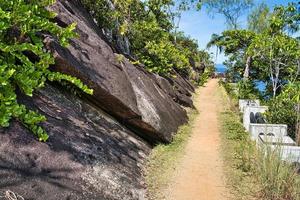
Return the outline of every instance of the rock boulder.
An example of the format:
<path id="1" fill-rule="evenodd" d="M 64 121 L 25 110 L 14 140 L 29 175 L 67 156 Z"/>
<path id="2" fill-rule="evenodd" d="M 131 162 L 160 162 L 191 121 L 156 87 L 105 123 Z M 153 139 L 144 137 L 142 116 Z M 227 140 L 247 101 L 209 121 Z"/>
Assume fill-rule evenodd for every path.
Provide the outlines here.
<path id="1" fill-rule="evenodd" d="M 45 89 L 35 94 L 34 99 L 22 98 L 20 100 L 33 109 L 42 113 L 47 117 L 47 121 L 42 125 L 50 135 L 49 141 L 45 143 L 38 142 L 35 137 L 18 122 L 14 121 L 8 129 L 0 129 L 0 197 L 7 189 L 19 194 L 26 199 L 43 200 L 82 200 L 87 199 L 91 200 L 106 199 L 145 199 L 145 189 L 142 176 L 143 170 L 143 164 L 150 151 L 150 146 L 143 140 L 117 122 L 115 119 L 91 104 L 76 97 L 74 95 L 48 85 Z"/>
<path id="2" fill-rule="evenodd" d="M 82 5 L 77 1 L 58 0 L 50 9 L 58 13 L 57 20 L 62 27 L 75 22 L 77 25 L 76 31 L 79 35 L 79 38 L 72 39 L 68 48 L 63 48 L 57 44 L 56 40 L 49 36 L 44 40 L 48 47 L 54 53 L 56 60 L 56 64 L 52 69 L 78 77 L 94 89 L 94 95 L 89 97 L 93 102 L 108 113 L 115 117 L 125 125 L 136 130 L 137 134 L 144 138 L 151 143 L 164 142 L 170 142 L 178 127 L 187 121 L 187 116 L 185 110 L 172 100 L 168 93 L 164 92 L 161 88 L 157 87 L 153 74 L 147 72 L 140 66 L 134 66 L 122 56 L 114 54 L 113 51 L 103 38 L 100 31 L 88 13 L 84 10 Z M 191 87 L 185 82 L 180 80 L 184 86 Z"/>

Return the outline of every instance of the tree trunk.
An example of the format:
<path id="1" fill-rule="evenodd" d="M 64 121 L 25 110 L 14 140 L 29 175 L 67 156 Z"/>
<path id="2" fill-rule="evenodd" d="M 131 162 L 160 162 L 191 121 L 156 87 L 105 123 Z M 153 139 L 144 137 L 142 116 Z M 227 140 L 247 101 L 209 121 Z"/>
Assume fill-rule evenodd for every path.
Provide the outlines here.
<path id="1" fill-rule="evenodd" d="M 252 57 L 250 56 L 248 56 L 246 62 L 245 70 L 243 76 L 244 80 L 248 80 L 249 78 L 250 73 L 250 69 L 252 61 Z"/>
<path id="2" fill-rule="evenodd" d="M 296 127 L 296 134 L 295 132 L 296 138 L 296 142 L 299 146 L 300 144 L 300 103 L 298 103 L 296 107 L 297 116 Z"/>

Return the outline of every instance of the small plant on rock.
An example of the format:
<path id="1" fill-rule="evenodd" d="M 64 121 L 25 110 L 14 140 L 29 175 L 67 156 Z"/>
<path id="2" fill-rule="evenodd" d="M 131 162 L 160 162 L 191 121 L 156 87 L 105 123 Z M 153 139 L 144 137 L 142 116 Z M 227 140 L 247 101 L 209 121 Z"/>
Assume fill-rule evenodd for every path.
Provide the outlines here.
<path id="1" fill-rule="evenodd" d="M 18 90 L 25 95 L 32 97 L 34 92 L 38 89 L 44 87 L 46 81 L 66 81 L 71 83 L 90 95 L 94 92 L 86 86 L 78 79 L 68 75 L 50 71 L 48 67 L 54 63 L 54 57 L 45 48 L 43 42 L 43 33 L 51 34 L 54 37 L 64 46 L 68 45 L 68 40 L 76 34 L 72 31 L 76 28 L 74 23 L 66 28 L 62 28 L 52 21 L 56 14 L 47 10 L 46 7 L 56 2 L 52 0 L 0 0 L 0 127 L 8 127 L 12 118 L 18 119 L 42 141 L 48 140 L 48 135 L 45 130 L 38 124 L 46 120 L 45 116 L 28 109 L 25 105 L 18 103 L 16 91 Z"/>

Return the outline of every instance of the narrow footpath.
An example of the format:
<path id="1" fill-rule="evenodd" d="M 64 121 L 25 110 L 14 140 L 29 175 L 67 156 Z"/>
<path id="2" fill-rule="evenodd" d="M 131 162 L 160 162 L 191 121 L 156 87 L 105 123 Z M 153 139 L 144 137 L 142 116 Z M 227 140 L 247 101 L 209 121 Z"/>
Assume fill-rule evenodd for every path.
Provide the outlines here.
<path id="1" fill-rule="evenodd" d="M 228 199 L 228 193 L 225 186 L 222 157 L 220 150 L 221 143 L 218 118 L 218 112 L 220 112 L 220 102 L 222 102 L 218 94 L 218 79 L 212 79 L 201 90 L 198 98 L 195 102 L 195 106 L 200 113 L 196 119 L 193 128 L 192 133 L 185 150 L 185 154 L 176 170 L 175 177 L 171 180 L 171 184 L 165 195 L 167 200 L 224 200 Z"/>

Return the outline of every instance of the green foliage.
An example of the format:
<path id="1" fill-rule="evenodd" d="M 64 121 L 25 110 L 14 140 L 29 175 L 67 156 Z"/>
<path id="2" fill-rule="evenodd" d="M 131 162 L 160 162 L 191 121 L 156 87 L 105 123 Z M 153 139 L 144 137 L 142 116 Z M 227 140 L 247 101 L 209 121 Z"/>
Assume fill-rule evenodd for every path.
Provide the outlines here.
<path id="1" fill-rule="evenodd" d="M 237 99 L 237 96 L 235 90 L 236 92 L 236 87 L 231 83 L 224 81 L 220 79 L 219 81 L 219 85 L 223 86 L 223 87 L 228 95 L 233 99 Z"/>
<path id="2" fill-rule="evenodd" d="M 238 98 L 241 99 L 257 99 L 258 95 L 259 97 L 259 93 L 255 87 L 255 86 L 253 82 L 249 80 L 243 80 L 239 82 L 238 83 Z"/>
<path id="3" fill-rule="evenodd" d="M 256 66 L 259 73 L 263 80 L 267 80 L 272 87 L 272 95 L 275 97 L 279 90 L 288 80 L 292 80 L 299 77 L 298 72 L 298 60 L 300 56 L 300 43 L 295 39 L 288 36 L 284 34 L 273 34 L 271 37 L 267 31 L 265 33 L 257 35 L 253 40 L 251 44 L 248 49 L 247 53 L 251 55 L 254 59 L 253 65 Z"/>
<path id="4" fill-rule="evenodd" d="M 300 44 L 298 40 L 290 36 L 288 33 L 297 31 L 299 27 L 299 21 L 300 15 L 297 11 L 296 4 L 290 4 L 286 7 L 276 7 L 272 13 L 267 14 L 266 9 L 263 5 L 260 11 L 252 16 L 251 14 L 253 26 L 255 22 L 255 27 L 251 27 L 255 32 L 247 30 L 233 30 L 225 31 L 218 37 L 214 36 L 209 44 L 210 46 L 215 45 L 222 49 L 229 58 L 226 64 L 229 66 L 229 79 L 236 81 L 249 78 L 253 80 L 266 82 L 268 90 L 264 91 L 266 96 L 275 96 L 279 94 L 283 86 L 291 81 L 300 79 L 298 70 L 299 66 L 300 48 Z M 263 30 L 259 31 L 254 29 L 261 25 L 256 21 L 260 14 L 266 17 Z"/>
<path id="5" fill-rule="evenodd" d="M 38 124 L 46 120 L 45 117 L 33 111 L 29 110 L 23 105 L 18 103 L 17 98 L 16 91 L 19 90 L 27 96 L 33 96 L 33 92 L 38 89 L 42 88 L 47 80 L 54 81 L 67 81 L 72 83 L 85 92 L 91 94 L 93 92 L 79 80 L 73 77 L 55 72 L 52 72 L 48 69 L 49 65 L 54 64 L 54 59 L 50 52 L 45 50 L 41 34 L 45 32 L 56 37 L 60 42 L 64 46 L 68 44 L 68 39 L 74 36 L 75 23 L 66 28 L 62 28 L 50 21 L 55 17 L 55 13 L 50 12 L 45 9 L 45 6 L 51 5 L 54 1 L 47 0 L 37 1 L 14 0 L 10 1 L 0 0 L 0 67 L 0 126 L 8 128 L 11 118 L 17 118 L 38 137 L 40 141 L 45 141 L 49 138 L 47 134 Z"/>
<path id="6" fill-rule="evenodd" d="M 129 37 L 131 42 L 131 48 L 134 55 L 137 56 L 141 63 L 143 63 L 149 71 L 162 75 L 167 76 L 172 76 L 173 68 L 177 71 L 184 71 L 188 73 L 190 67 L 189 58 L 196 57 L 198 58 L 198 47 L 195 41 L 190 40 L 186 38 L 182 37 L 178 39 L 178 43 L 174 44 L 171 39 L 172 35 L 168 32 L 163 29 L 155 19 L 148 21 L 138 21 L 133 24 L 131 33 Z"/>
<path id="7" fill-rule="evenodd" d="M 189 66 L 188 58 L 174 46 L 171 42 L 165 41 L 161 41 L 158 43 L 152 42 L 148 42 L 145 47 L 145 48 L 148 52 L 148 56 L 144 55 L 140 56 L 142 61 L 152 73 L 153 72 L 163 75 L 167 75 L 171 73 L 174 68 L 179 69 L 177 70 L 182 70 Z"/>
<path id="8" fill-rule="evenodd" d="M 300 113 L 298 109 L 297 111 L 297 108 L 300 103 L 300 83 L 298 82 L 294 82 L 296 83 L 291 83 L 285 87 L 282 93 L 268 102 L 269 109 L 266 113 L 266 117 L 269 122 L 272 123 L 280 123 L 287 124 L 288 126 L 288 131 L 290 135 L 294 138 L 296 138 L 295 132 L 296 133 L 300 130 L 297 130 L 300 118 Z M 298 137 L 299 139 L 299 134 Z"/>
<path id="9" fill-rule="evenodd" d="M 270 10 L 268 6 L 263 2 L 264 3 L 260 3 L 257 7 L 256 6 L 248 17 L 248 29 L 256 33 L 261 33 L 265 31 L 269 26 L 269 22 L 268 20 L 270 12 Z"/>
<path id="10" fill-rule="evenodd" d="M 291 137 L 296 137 L 292 134 L 295 132 L 296 114 L 294 107 L 295 109 L 293 102 L 288 99 L 284 98 L 283 99 L 280 95 L 270 100 L 268 103 L 269 108 L 265 115 L 268 121 L 268 122 L 276 124 L 287 124 L 288 126 L 288 131 Z"/>
<path id="11" fill-rule="evenodd" d="M 188 9 L 193 2 L 183 1 L 177 2 L 170 0 L 149 0 L 145 1 L 135 0 L 109 0 L 105 1 L 99 0 L 95 1 L 87 0 L 81 0 L 84 5 L 90 12 L 96 20 L 100 27 L 116 35 L 121 35 L 129 39 L 130 50 L 134 57 L 150 71 L 165 76 L 172 77 L 174 70 L 182 74 L 187 75 L 191 72 L 191 67 L 190 58 L 198 62 L 202 62 L 198 49 L 197 42 L 185 36 L 181 33 L 176 31 L 177 27 L 175 23 L 175 18 L 179 16 L 181 12 Z"/>
<path id="12" fill-rule="evenodd" d="M 199 79 L 198 84 L 199 86 L 203 86 L 209 79 L 215 71 L 215 70 L 214 66 L 208 66 L 207 68 L 206 66 L 204 73 L 202 74 L 201 75 Z"/>
<path id="13" fill-rule="evenodd" d="M 132 46 L 133 52 L 139 59 L 145 65 L 149 71 L 163 75 L 170 76 L 173 69 L 182 70 L 189 67 L 189 63 L 188 59 L 183 52 L 172 43 L 169 38 L 170 37 L 169 33 L 163 30 L 155 20 L 151 21 L 139 21 L 133 24 L 132 31 L 130 37 L 132 42 Z"/>
<path id="14" fill-rule="evenodd" d="M 216 41 L 216 45 L 222 47 L 224 50 L 225 54 L 229 55 L 235 52 L 240 51 L 245 51 L 251 43 L 253 38 L 255 37 L 255 35 L 252 31 L 244 30 L 227 30 L 222 33 L 222 35 L 219 40 Z"/>
<path id="15" fill-rule="evenodd" d="M 299 7 L 296 6 L 296 3 L 289 3 L 288 6 L 284 7 L 285 6 L 279 6 L 274 9 L 274 11 L 271 16 L 270 21 L 270 32 L 274 34 L 276 33 L 280 33 L 284 31 L 290 32 L 294 33 L 300 30 L 299 28 L 300 24 L 300 16 Z"/>
<path id="16" fill-rule="evenodd" d="M 134 11 L 143 6 L 140 1 L 134 0 L 101 0 L 97 1 L 91 0 L 80 0 L 86 8 L 91 11 L 92 14 L 95 19 L 100 27 L 115 31 L 123 35 L 127 34 L 132 18 L 138 17 L 139 13 Z"/>
<path id="17" fill-rule="evenodd" d="M 201 0 L 201 4 L 208 8 L 207 9 L 208 13 L 212 15 L 212 17 L 217 13 L 221 14 L 225 17 L 228 27 L 232 29 L 237 29 L 239 25 L 239 18 L 244 14 L 245 10 L 247 10 L 253 6 L 253 0 Z"/>

